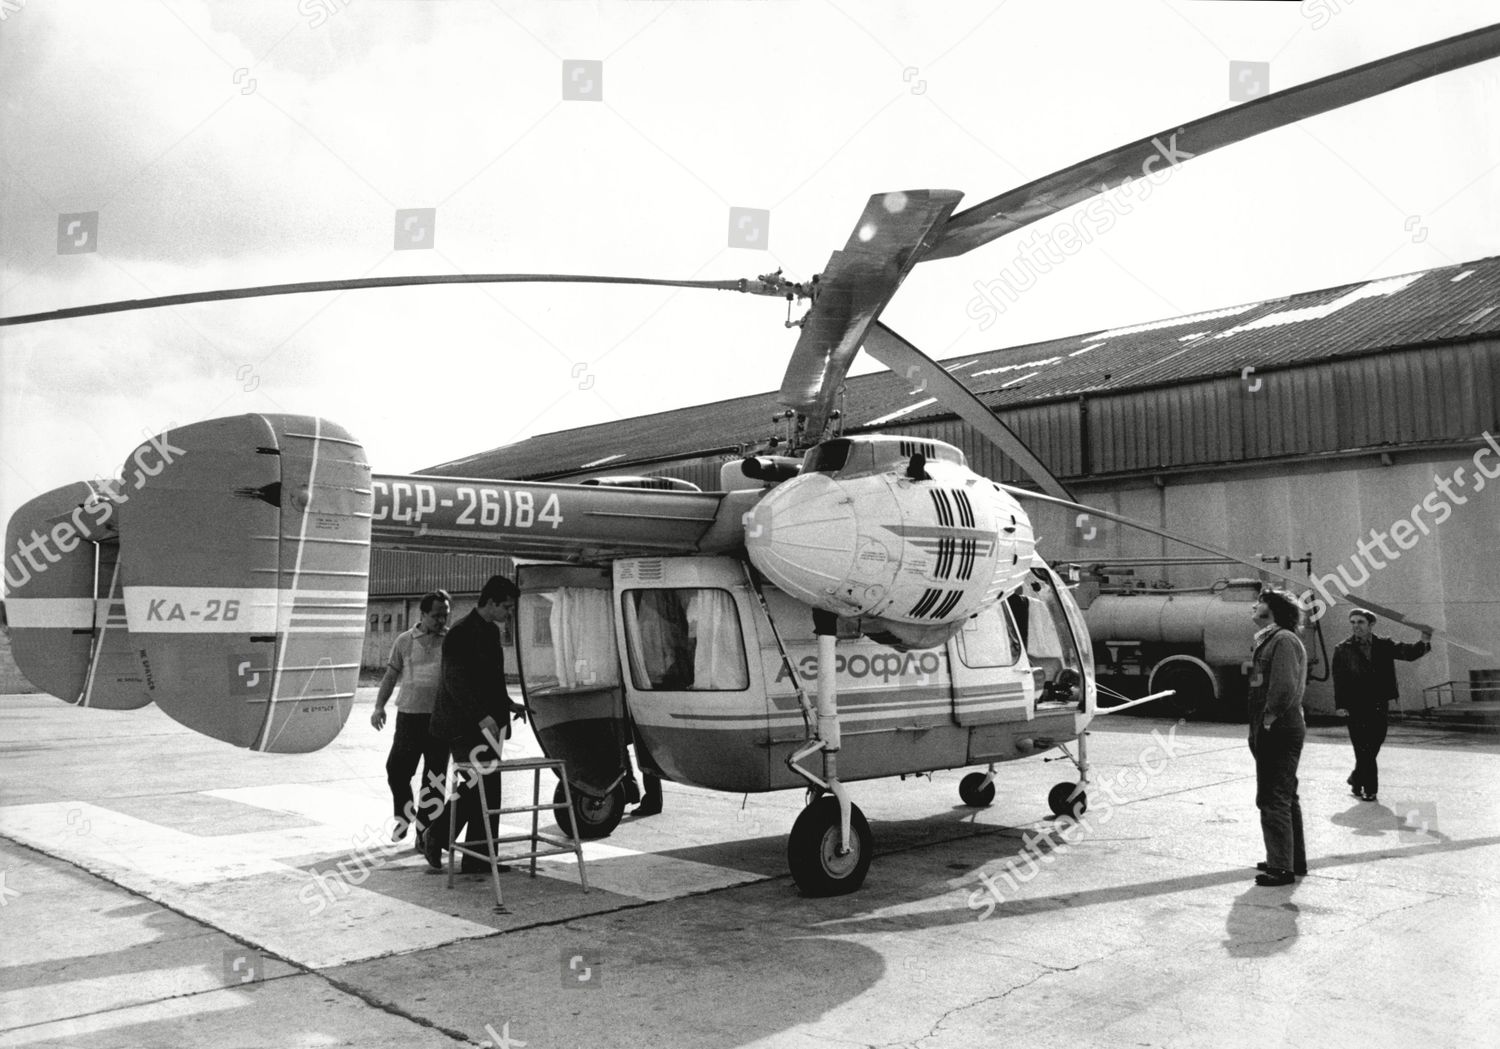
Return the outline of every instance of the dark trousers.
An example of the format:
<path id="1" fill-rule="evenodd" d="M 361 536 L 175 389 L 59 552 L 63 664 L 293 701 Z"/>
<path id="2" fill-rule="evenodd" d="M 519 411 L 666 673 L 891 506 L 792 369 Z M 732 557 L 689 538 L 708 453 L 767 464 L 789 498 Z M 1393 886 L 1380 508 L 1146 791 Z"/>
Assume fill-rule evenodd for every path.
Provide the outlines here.
<path id="1" fill-rule="evenodd" d="M 452 743 L 451 748 L 454 767 L 454 788 L 442 810 L 430 825 L 429 838 L 438 842 L 445 848 L 450 844 L 449 832 L 450 812 L 457 809 L 457 822 L 454 829 L 460 842 L 483 845 L 485 838 L 483 809 L 478 784 L 483 778 L 485 798 L 492 809 L 501 807 L 501 776 L 498 756 L 481 735 Z M 498 833 L 499 816 L 489 818 L 491 837 Z"/>
<path id="2" fill-rule="evenodd" d="M 1351 710 L 1348 719 L 1348 731 L 1355 755 L 1355 767 L 1348 780 L 1351 787 L 1371 795 L 1379 793 L 1377 755 L 1387 735 L 1387 710 L 1383 707 L 1374 709 Z"/>
<path id="3" fill-rule="evenodd" d="M 443 788 L 448 766 L 448 744 L 429 735 L 430 714 L 405 713 L 398 710 L 395 720 L 393 744 L 385 766 L 396 819 L 414 823 L 419 832 L 430 822 L 428 817 L 442 807 Z M 422 764 L 420 802 L 414 805 L 411 781 L 417 772 L 419 760 Z"/>
<path id="4" fill-rule="evenodd" d="M 1259 810 L 1268 866 L 1282 870 L 1303 870 L 1307 863 L 1303 827 L 1298 790 L 1297 771 L 1306 731 L 1300 726 L 1284 726 L 1278 721 L 1270 730 L 1256 728 L 1251 747 L 1256 763 L 1257 792 L 1256 803 Z"/>

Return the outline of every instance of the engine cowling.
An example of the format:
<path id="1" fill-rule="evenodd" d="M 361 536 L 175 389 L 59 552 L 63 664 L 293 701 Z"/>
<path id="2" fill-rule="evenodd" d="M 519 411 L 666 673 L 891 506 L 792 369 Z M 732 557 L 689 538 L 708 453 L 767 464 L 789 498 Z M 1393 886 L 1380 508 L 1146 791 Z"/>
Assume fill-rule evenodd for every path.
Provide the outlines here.
<path id="1" fill-rule="evenodd" d="M 746 546 L 753 565 L 778 587 L 813 607 L 858 620 L 864 633 L 907 646 L 937 644 L 968 617 L 1016 587 L 1028 571 L 1035 540 L 1029 519 L 1014 498 L 989 480 L 968 469 L 958 448 L 938 442 L 874 436 L 827 442 L 808 454 L 802 473 L 778 486 L 745 515 Z"/>

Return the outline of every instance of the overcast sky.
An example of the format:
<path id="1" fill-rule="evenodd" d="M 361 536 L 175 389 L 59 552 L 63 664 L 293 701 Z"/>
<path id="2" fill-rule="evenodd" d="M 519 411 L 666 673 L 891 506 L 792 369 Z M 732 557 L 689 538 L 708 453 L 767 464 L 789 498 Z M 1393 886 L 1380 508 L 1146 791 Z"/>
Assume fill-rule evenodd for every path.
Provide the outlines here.
<path id="1" fill-rule="evenodd" d="M 870 193 L 924 187 L 960 189 L 968 205 L 1097 152 L 1234 104 L 1230 94 L 1280 89 L 1488 23 L 1493 2 L 1041 2 L 919 4 L 816 0 L 694 0 L 629 3 L 383 0 L 242 2 L 10 0 L 0 5 L 0 249 L 0 312 L 11 314 L 178 291 L 372 275 L 519 271 L 730 279 L 778 269 L 806 280 L 845 242 Z M 541 433 L 777 388 L 793 341 L 782 301 L 698 291 L 515 286 L 353 292 L 201 305 L 0 330 L 0 518 L 46 488 L 112 473 L 144 434 L 202 418 L 260 411 L 316 412 L 353 430 L 379 472 L 403 472 Z M 1015 269 L 1019 237 L 916 269 L 884 316 L 932 356 L 948 357 L 1470 260 L 1500 252 L 1500 61 L 1490 61 L 1192 161 L 984 325 L 972 314 L 977 288 Z M 770 212 L 756 242 L 730 246 L 734 208 Z M 403 229 L 418 247 L 396 251 L 399 209 L 436 209 Z"/>

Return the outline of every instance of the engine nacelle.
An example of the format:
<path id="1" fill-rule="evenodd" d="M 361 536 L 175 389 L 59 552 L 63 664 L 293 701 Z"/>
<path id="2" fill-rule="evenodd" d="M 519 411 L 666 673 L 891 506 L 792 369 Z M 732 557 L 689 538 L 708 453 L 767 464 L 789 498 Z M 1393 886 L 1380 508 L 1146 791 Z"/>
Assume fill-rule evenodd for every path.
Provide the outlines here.
<path id="1" fill-rule="evenodd" d="M 1014 498 L 990 481 L 968 469 L 958 449 L 940 442 L 869 436 L 828 442 L 809 453 L 803 472 L 773 490 L 745 515 L 746 548 L 757 569 L 783 590 L 814 607 L 859 620 L 867 633 L 889 635 L 906 644 L 935 644 L 976 611 L 1013 589 L 1029 571 L 1034 541 L 1030 520 Z"/>

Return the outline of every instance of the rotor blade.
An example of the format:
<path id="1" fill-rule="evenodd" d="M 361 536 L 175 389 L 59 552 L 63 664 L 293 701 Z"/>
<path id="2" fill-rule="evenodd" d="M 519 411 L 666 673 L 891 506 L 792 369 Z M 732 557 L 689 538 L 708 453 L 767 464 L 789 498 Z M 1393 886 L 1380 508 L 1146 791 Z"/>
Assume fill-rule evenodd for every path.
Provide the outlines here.
<path id="1" fill-rule="evenodd" d="M 866 352 L 898 374 L 915 383 L 918 391 L 932 391 L 942 405 L 952 411 L 1000 449 L 1049 495 L 1071 501 L 1073 495 L 1019 437 L 971 392 L 945 369 L 883 323 L 877 322 L 866 335 L 864 346 Z"/>
<path id="2" fill-rule="evenodd" d="M 1024 498 L 1078 510 L 1188 546 L 1236 563 L 1302 589 L 1307 587 L 1306 581 L 1246 559 L 1230 552 L 1124 516 L 1076 502 L 1002 484 L 1001 487 L 1019 499 Z M 1398 612 L 1361 598 L 1358 604 L 1392 621 L 1424 633 L 1443 637 L 1447 643 L 1476 655 L 1491 656 L 1489 652 L 1467 644 L 1427 624 L 1407 619 Z M 1318 598 L 1330 607 L 1339 603 L 1320 589 Z"/>
<path id="3" fill-rule="evenodd" d="M 1133 179 L 1148 175 L 1244 139 L 1437 75 L 1500 55 L 1500 28 L 1499 24 L 1428 44 L 1279 92 L 1193 121 L 1107 152 L 970 207 L 950 219 L 922 261 L 956 256 Z"/>
<path id="4" fill-rule="evenodd" d="M 687 281 L 664 279 L 589 275 L 543 274 L 442 274 L 438 275 L 414 275 L 303 282 L 176 294 L 149 298 L 124 300 L 0 318 L 0 327 L 186 304 L 293 294 L 441 284 L 521 283 L 565 283 L 626 284 L 736 291 L 760 294 L 781 295 L 790 289 L 760 280 Z"/>
<path id="5" fill-rule="evenodd" d="M 803 320 L 802 329 L 786 371 L 780 393 L 781 402 L 805 417 L 805 434 L 816 441 L 825 427 L 834 397 L 867 332 L 963 195 L 952 190 L 913 190 L 872 195 L 844 249 L 833 254 L 817 281 L 813 303 Z"/>

